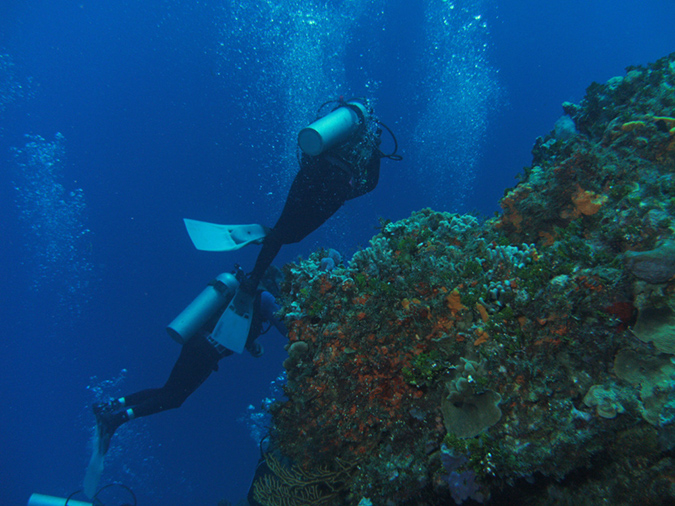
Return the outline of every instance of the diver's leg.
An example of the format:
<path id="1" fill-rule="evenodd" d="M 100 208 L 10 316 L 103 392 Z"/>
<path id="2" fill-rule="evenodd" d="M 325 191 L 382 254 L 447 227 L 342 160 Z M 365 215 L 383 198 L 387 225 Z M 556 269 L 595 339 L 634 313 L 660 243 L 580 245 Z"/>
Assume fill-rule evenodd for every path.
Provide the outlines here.
<path id="1" fill-rule="evenodd" d="M 254 292 L 267 269 L 278 253 L 282 245 L 299 242 L 322 225 L 327 220 L 345 203 L 350 190 L 349 181 L 344 172 L 337 169 L 320 171 L 317 167 L 302 167 L 292 184 L 280 217 L 272 230 L 264 240 L 262 249 L 256 261 L 254 268 L 249 277 L 249 282 L 244 282 L 243 289 L 249 293 Z"/>
<path id="2" fill-rule="evenodd" d="M 181 353 L 166 382 L 162 388 L 142 391 L 125 398 L 133 413 L 133 417 L 139 417 L 151 415 L 165 410 L 178 408 L 208 377 L 216 369 L 220 356 L 213 346 L 202 336 L 196 336 L 183 345 Z"/>
<path id="3" fill-rule="evenodd" d="M 160 390 L 159 388 L 155 388 L 151 389 L 146 389 L 111 401 L 106 403 L 94 403 L 93 408 L 94 414 L 97 415 L 102 412 L 115 413 L 123 408 L 130 407 L 140 404 L 157 395 Z"/>
<path id="4" fill-rule="evenodd" d="M 147 416 L 159 412 L 180 407 L 187 398 L 202 384 L 217 367 L 217 363 L 220 357 L 214 347 L 203 337 L 197 336 L 185 344 L 178 360 L 164 386 L 151 397 L 132 408 L 135 417 Z"/>
<path id="5" fill-rule="evenodd" d="M 264 240 L 262 248 L 258 256 L 253 270 L 246 281 L 242 282 L 242 288 L 250 294 L 254 294 L 262 278 L 269 267 L 280 250 L 282 243 L 278 233 L 272 230 L 268 236 Z"/>
<path id="6" fill-rule="evenodd" d="M 119 399 L 119 401 L 122 405 L 119 407 L 133 407 L 143 403 L 150 399 L 154 397 L 160 392 L 161 388 L 153 388 L 151 389 L 147 389 L 140 391 Z"/>
<path id="7" fill-rule="evenodd" d="M 290 189 L 285 205 L 279 218 L 273 229 L 281 244 L 289 244 L 298 242 L 317 229 L 335 213 L 344 203 L 347 199 L 351 190 L 349 177 L 344 171 L 327 165 L 304 166 L 297 175 Z"/>
<path id="8" fill-rule="evenodd" d="M 98 412 L 95 411 L 103 453 L 107 451 L 110 439 L 119 426 L 135 418 L 149 415 L 169 409 L 178 408 L 208 377 L 212 371 L 217 370 L 217 363 L 220 356 L 213 346 L 202 336 L 196 336 L 184 345 L 167 381 L 162 388 L 144 390 L 128 396 L 124 398 L 124 404 L 116 401 L 121 408 L 115 412 L 105 409 Z"/>

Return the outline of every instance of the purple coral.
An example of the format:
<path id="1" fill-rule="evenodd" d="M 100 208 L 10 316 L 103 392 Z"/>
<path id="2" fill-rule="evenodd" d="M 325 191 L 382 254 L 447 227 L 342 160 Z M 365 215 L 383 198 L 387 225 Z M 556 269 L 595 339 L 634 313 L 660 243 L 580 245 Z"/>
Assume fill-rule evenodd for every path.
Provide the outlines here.
<path id="1" fill-rule="evenodd" d="M 335 262 L 334 261 L 331 257 L 325 257 L 321 259 L 320 266 L 320 270 L 328 272 L 333 270 L 336 266 Z"/>
<path id="2" fill-rule="evenodd" d="M 476 477 L 475 473 L 470 470 L 459 472 L 456 471 L 468 462 L 468 458 L 462 455 L 456 456 L 452 450 L 444 447 L 441 453 L 441 459 L 444 469 L 449 473 L 443 476 L 443 480 L 448 484 L 452 497 L 456 504 L 461 504 L 466 500 L 470 498 L 480 503 L 484 500 L 483 494 L 479 492 L 479 486 L 475 481 Z"/>
<path id="3" fill-rule="evenodd" d="M 323 271 L 331 271 L 338 265 L 342 263 L 342 257 L 340 253 L 336 250 L 331 248 L 326 252 L 326 256 L 321 259 L 320 268 Z"/>

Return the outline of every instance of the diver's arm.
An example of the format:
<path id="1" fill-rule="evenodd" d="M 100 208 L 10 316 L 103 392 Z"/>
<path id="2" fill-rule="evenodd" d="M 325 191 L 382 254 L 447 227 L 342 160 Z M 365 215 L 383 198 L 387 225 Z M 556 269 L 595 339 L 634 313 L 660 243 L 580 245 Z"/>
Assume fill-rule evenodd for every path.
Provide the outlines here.
<path id="1" fill-rule="evenodd" d="M 379 181 L 380 170 L 380 166 L 381 158 L 379 150 L 378 150 L 371 159 L 367 168 L 366 175 L 367 178 L 363 194 L 368 193 L 375 189 Z"/>
<path id="2" fill-rule="evenodd" d="M 280 306 L 276 302 L 274 296 L 267 291 L 263 291 L 261 294 L 260 306 L 261 316 L 264 321 L 267 321 L 279 331 L 283 336 L 287 336 L 287 330 L 284 324 L 274 315 L 280 310 Z"/>

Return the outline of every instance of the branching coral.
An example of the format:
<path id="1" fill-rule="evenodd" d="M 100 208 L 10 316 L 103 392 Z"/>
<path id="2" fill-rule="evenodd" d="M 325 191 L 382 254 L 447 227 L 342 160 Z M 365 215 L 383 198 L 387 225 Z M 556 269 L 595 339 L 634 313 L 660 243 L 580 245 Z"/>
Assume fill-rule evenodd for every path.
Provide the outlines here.
<path id="1" fill-rule="evenodd" d="M 265 474 L 253 483 L 254 499 L 265 506 L 300 506 L 315 505 L 319 506 L 335 504 L 341 492 L 345 487 L 355 466 L 339 459 L 335 460 L 335 469 L 330 469 L 323 467 L 308 470 L 295 466 L 289 467 L 284 465 L 271 454 L 265 454 L 265 461 L 271 473 Z"/>

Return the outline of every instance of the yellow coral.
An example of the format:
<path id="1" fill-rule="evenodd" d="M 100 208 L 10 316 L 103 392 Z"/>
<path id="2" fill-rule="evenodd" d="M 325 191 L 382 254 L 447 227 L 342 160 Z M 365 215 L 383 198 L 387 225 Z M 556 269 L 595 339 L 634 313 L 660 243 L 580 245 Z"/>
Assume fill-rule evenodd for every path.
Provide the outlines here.
<path id="1" fill-rule="evenodd" d="M 479 303 L 476 303 L 476 308 L 479 313 L 482 320 L 485 324 L 488 321 L 489 317 L 489 315 L 485 306 Z"/>
<path id="2" fill-rule="evenodd" d="M 357 464 L 335 458 L 336 469 L 321 467 L 306 470 L 298 466 L 286 467 L 277 459 L 268 453 L 264 457 L 271 473 L 255 480 L 253 485 L 254 497 L 258 502 L 266 506 L 283 506 L 330 505 L 336 503 L 340 493 L 346 486 Z"/>
<path id="3" fill-rule="evenodd" d="M 584 190 L 579 186 L 577 184 L 577 191 L 570 197 L 574 208 L 563 209 L 560 213 L 561 218 L 566 219 L 575 219 L 583 215 L 588 216 L 596 214 L 607 200 L 607 197 L 590 191 Z"/>
<path id="4" fill-rule="evenodd" d="M 652 118 L 654 122 L 663 121 L 667 126 L 670 130 L 670 133 L 673 134 L 673 130 L 675 129 L 675 118 L 662 116 L 655 116 Z"/>
<path id="5" fill-rule="evenodd" d="M 478 328 L 475 332 L 478 337 L 477 338 L 474 342 L 474 346 L 479 346 L 489 340 L 489 335 L 484 329 L 480 328 Z"/>
<path id="6" fill-rule="evenodd" d="M 621 126 L 621 130 L 628 132 L 632 131 L 636 129 L 641 129 L 645 127 L 647 125 L 642 121 L 630 121 L 625 123 Z"/>
<path id="7" fill-rule="evenodd" d="M 461 302 L 461 296 L 459 291 L 456 287 L 450 294 L 446 296 L 446 305 L 450 310 L 452 315 L 454 316 L 462 310 L 467 309 Z"/>

